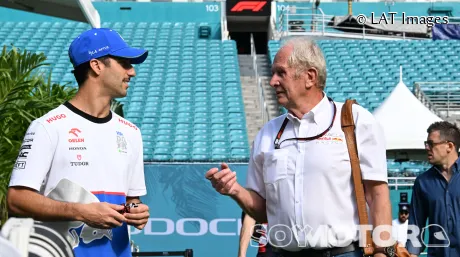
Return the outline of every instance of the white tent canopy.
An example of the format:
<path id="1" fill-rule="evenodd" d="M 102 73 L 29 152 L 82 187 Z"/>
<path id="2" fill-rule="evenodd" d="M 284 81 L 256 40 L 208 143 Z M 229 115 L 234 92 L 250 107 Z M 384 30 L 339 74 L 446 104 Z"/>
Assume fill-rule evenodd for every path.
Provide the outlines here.
<path id="1" fill-rule="evenodd" d="M 99 28 L 101 23 L 99 14 L 92 4 L 91 0 L 13 0 L 5 1 L 0 1 L 0 6 L 25 11 L 63 18 L 88 23 L 94 28 Z"/>
<path id="2" fill-rule="evenodd" d="M 400 81 L 391 93 L 377 109 L 373 113 L 378 122 L 380 123 L 383 128 L 386 141 L 387 150 L 420 149 L 424 149 L 424 145 L 423 143 L 426 139 L 427 135 L 426 131 L 430 124 L 437 121 L 441 121 L 443 120 L 433 113 L 422 103 L 418 100 L 402 81 L 402 70 L 401 72 Z"/>

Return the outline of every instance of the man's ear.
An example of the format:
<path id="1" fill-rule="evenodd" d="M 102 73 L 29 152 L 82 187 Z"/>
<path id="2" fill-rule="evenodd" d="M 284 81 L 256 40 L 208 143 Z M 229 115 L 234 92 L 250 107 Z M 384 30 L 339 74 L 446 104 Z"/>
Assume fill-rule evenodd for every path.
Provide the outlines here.
<path id="1" fill-rule="evenodd" d="M 448 141 L 448 146 L 449 146 L 447 150 L 448 153 L 452 152 L 450 151 L 455 151 L 456 149 L 455 145 L 453 144 L 455 143 L 449 142 Z"/>
<path id="2" fill-rule="evenodd" d="M 318 79 L 318 73 L 317 69 L 312 67 L 304 71 L 304 73 L 305 85 L 306 89 L 310 89 L 312 87 L 317 85 Z"/>
<path id="3" fill-rule="evenodd" d="M 93 59 L 89 61 L 90 68 L 96 75 L 100 75 L 103 69 L 103 65 L 102 62 L 99 61 L 95 59 Z"/>

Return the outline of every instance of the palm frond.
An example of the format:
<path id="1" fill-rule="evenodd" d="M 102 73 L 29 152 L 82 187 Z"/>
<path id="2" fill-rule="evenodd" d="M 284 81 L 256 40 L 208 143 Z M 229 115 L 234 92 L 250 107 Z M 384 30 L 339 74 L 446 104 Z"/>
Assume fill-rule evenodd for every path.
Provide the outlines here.
<path id="1" fill-rule="evenodd" d="M 50 74 L 47 80 L 43 76 L 43 70 L 47 67 L 45 55 L 22 51 L 15 48 L 8 50 L 5 45 L 0 54 L 0 226 L 7 219 L 6 198 L 6 191 L 14 164 L 25 133 L 31 121 L 43 115 L 61 104 L 75 95 L 77 89 L 69 88 L 56 84 L 51 85 Z"/>

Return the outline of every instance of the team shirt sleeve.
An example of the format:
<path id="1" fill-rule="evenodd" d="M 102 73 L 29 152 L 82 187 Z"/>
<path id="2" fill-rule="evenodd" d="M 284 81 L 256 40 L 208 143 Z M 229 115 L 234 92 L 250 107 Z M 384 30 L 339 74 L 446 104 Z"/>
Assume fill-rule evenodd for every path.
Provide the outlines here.
<path id="1" fill-rule="evenodd" d="M 356 118 L 355 125 L 356 123 L 356 137 L 358 153 L 363 180 L 370 180 L 387 182 L 387 166 L 386 151 L 385 138 L 382 127 L 380 125 L 371 113 L 365 109 L 359 106 L 352 106 L 357 109 L 354 115 Z"/>
<path id="2" fill-rule="evenodd" d="M 137 140 L 138 147 L 137 152 L 134 156 L 133 160 L 134 164 L 133 163 L 133 168 L 131 171 L 130 182 L 127 196 L 133 197 L 146 195 L 146 189 L 144 173 L 143 150 L 143 143 L 141 137 L 139 133 Z"/>
<path id="3" fill-rule="evenodd" d="M 57 140 L 53 140 L 50 134 L 41 122 L 35 120 L 30 125 L 25 135 L 15 163 L 10 181 L 9 186 L 23 186 L 40 191 L 42 184 L 50 169 L 56 147 Z"/>

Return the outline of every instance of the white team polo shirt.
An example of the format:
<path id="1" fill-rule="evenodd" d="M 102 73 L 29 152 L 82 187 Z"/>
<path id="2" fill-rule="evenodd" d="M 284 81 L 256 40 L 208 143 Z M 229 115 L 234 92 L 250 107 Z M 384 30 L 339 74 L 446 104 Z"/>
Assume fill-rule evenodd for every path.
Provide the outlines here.
<path id="1" fill-rule="evenodd" d="M 297 251 L 303 248 L 313 248 L 318 249 L 345 246 L 359 239 L 356 226 L 359 223 L 352 182 L 350 161 L 344 134 L 341 128 L 341 111 L 343 103 L 335 103 L 337 110 L 333 126 L 327 134 L 313 141 L 286 141 L 282 143 L 280 149 L 274 150 L 274 140 L 286 116 L 289 120 L 280 141 L 288 138 L 316 136 L 328 128 L 332 122 L 334 106 L 325 95 L 322 101 L 300 119 L 289 113 L 272 120 L 263 127 L 253 142 L 249 163 L 247 181 L 247 188 L 255 191 L 266 200 L 268 223 L 268 237 L 271 245 L 291 251 Z M 362 107 L 354 105 L 352 109 L 356 128 L 357 144 L 363 180 L 387 181 L 386 151 L 383 132 L 371 113 Z"/>
<path id="2" fill-rule="evenodd" d="M 405 246 L 407 241 L 408 227 L 408 219 L 403 223 L 401 223 L 399 219 L 394 219 L 392 222 L 392 235 L 395 240 L 399 243 Z"/>
<path id="3" fill-rule="evenodd" d="M 105 118 L 95 118 L 79 110 L 67 102 L 32 122 L 27 131 L 10 180 L 10 186 L 25 186 L 36 190 L 46 196 L 58 183 L 62 179 L 67 179 L 79 185 L 92 193 L 102 202 L 117 204 L 126 203 L 126 196 L 142 196 L 146 194 L 146 188 L 144 178 L 143 149 L 142 138 L 139 128 L 116 114 L 112 112 Z M 123 226 L 108 231 L 104 230 L 89 230 L 84 226 L 68 232 L 74 236 L 78 246 L 74 249 L 76 256 L 131 256 L 127 227 L 125 223 Z"/>

